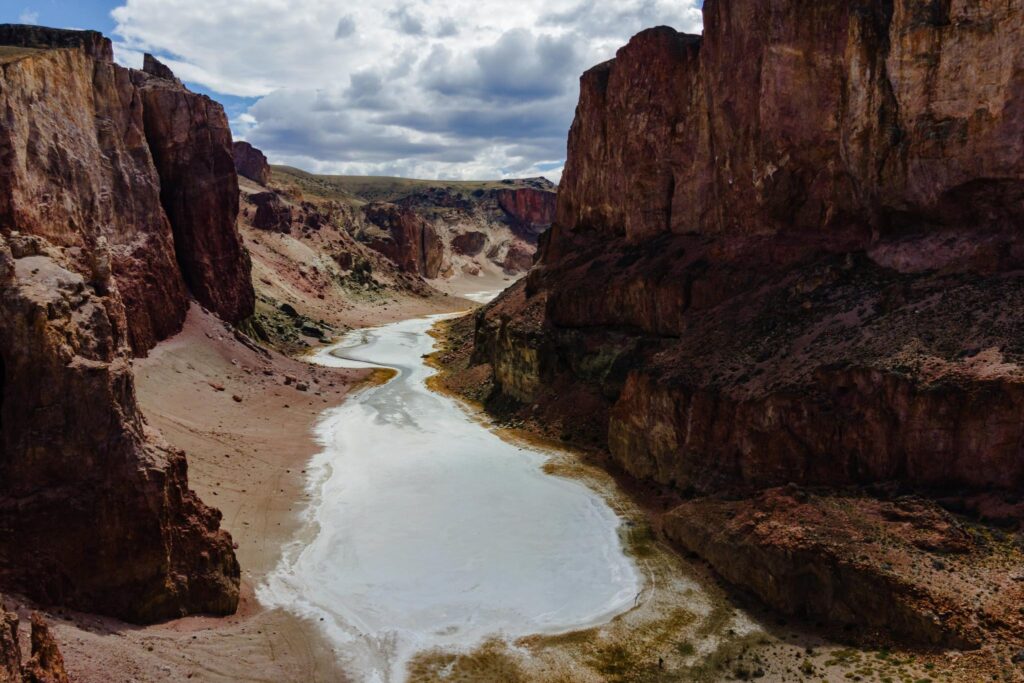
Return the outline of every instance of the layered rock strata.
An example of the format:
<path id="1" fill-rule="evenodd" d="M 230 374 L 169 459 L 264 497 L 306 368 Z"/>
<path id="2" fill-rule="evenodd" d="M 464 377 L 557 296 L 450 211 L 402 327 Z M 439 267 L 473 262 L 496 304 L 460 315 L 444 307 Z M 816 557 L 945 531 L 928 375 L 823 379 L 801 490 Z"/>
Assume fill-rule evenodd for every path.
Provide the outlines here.
<path id="1" fill-rule="evenodd" d="M 164 446 L 156 434 L 148 433 L 136 403 L 130 359 L 179 329 L 188 305 L 188 286 L 202 303 L 232 321 L 252 313 L 252 290 L 246 261 L 234 223 L 237 195 L 226 120 L 219 106 L 184 89 L 149 58 L 150 74 L 113 65 L 109 41 L 94 33 L 1 26 L 0 41 L 7 44 L 0 83 L 0 103 L 9 114 L 0 132 L 0 505 L 0 583 L 41 601 L 147 622 L 195 612 L 232 613 L 238 602 L 239 570 L 228 534 L 219 530 L 220 513 L 203 505 L 188 487 L 185 455 Z"/>
<path id="2" fill-rule="evenodd" d="M 996 490 L 1015 500 L 1024 488 L 1021 409 L 1024 384 L 1024 291 L 1019 274 L 1024 255 L 1018 233 L 1024 214 L 1024 4 L 1002 3 L 766 2 L 707 0 L 703 36 L 688 36 L 665 27 L 642 32 L 611 60 L 584 74 L 553 226 L 541 239 L 539 266 L 477 317 L 474 362 L 490 368 L 496 389 L 488 404 L 527 418 L 540 414 L 562 439 L 606 449 L 613 467 L 676 497 L 729 492 L 741 496 L 790 482 L 831 487 L 884 484 L 941 494 Z M 716 541 L 692 528 L 675 539 L 706 556 L 721 573 L 777 606 L 784 600 L 731 566 L 733 537 Z M 855 570 L 833 588 L 856 595 L 851 581 L 878 582 Z M 793 561 L 795 554 L 761 545 L 756 552 Z M 829 618 L 831 607 L 814 605 L 811 616 Z M 881 628 L 903 636 L 893 615 Z M 803 559 L 829 565 L 817 548 Z M 792 568 L 769 573 L 781 582 Z"/>

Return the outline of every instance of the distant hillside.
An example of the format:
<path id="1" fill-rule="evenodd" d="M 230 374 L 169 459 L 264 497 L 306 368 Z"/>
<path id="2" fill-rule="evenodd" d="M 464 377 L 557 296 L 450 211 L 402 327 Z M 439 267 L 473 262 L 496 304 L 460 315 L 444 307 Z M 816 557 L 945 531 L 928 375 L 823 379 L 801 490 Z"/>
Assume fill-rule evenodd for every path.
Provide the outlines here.
<path id="1" fill-rule="evenodd" d="M 364 202 L 394 202 L 409 195 L 432 190 L 441 190 L 466 197 L 474 196 L 479 197 L 489 190 L 511 190 L 528 188 L 554 192 L 556 188 L 555 184 L 545 178 L 471 181 L 443 180 L 423 180 L 382 176 L 316 175 L 290 166 L 272 165 L 271 169 L 276 183 L 282 185 L 295 184 L 304 194 L 317 196 L 326 199 L 342 200 L 346 199 Z"/>

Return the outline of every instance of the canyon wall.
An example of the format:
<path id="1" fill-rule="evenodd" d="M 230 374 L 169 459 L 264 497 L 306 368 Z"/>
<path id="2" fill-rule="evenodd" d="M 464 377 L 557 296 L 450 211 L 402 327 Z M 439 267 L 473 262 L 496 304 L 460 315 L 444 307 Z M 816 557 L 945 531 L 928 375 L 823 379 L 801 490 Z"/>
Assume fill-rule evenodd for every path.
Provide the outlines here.
<path id="1" fill-rule="evenodd" d="M 275 230 L 289 221 L 277 218 L 287 211 L 300 211 L 303 201 L 327 201 L 342 211 L 333 211 L 344 229 L 361 243 L 387 257 L 405 273 L 436 281 L 431 285 L 443 288 L 447 281 L 483 275 L 507 279 L 524 274 L 533 264 L 539 235 L 549 228 L 555 216 L 556 186 L 544 178 L 491 181 L 435 181 L 400 178 L 314 175 L 289 167 L 274 167 L 276 199 L 254 194 L 248 196 L 264 216 L 255 221 Z M 246 163 L 250 153 L 239 149 L 238 164 Z"/>
<path id="2" fill-rule="evenodd" d="M 200 303 L 226 321 L 236 324 L 251 315 L 254 308 L 254 293 L 250 277 L 251 265 L 235 223 L 239 209 L 238 179 L 235 169 L 230 128 L 222 106 L 205 96 L 191 93 L 170 76 L 167 68 L 150 58 L 151 73 L 132 71 L 132 78 L 143 105 L 146 138 L 160 179 L 161 200 L 174 232 L 174 245 L 180 270 L 192 294 Z"/>
<path id="3" fill-rule="evenodd" d="M 478 316 L 476 361 L 493 367 L 499 397 L 550 407 L 557 392 L 587 393 L 608 415 L 585 440 L 608 448 L 615 464 L 633 475 L 680 492 L 765 487 L 793 482 L 838 485 L 892 480 L 932 488 L 1018 488 L 1024 484 L 1022 408 L 1024 291 L 1016 274 L 1024 254 L 1018 235 L 1024 209 L 1024 4 L 985 2 L 768 2 L 707 0 L 704 36 L 687 36 L 663 26 L 640 33 L 611 60 L 584 74 L 553 228 L 541 238 L 541 259 L 527 279 Z M 570 414 L 556 417 L 571 432 Z"/>
<path id="4" fill-rule="evenodd" d="M 383 254 L 395 263 L 404 272 L 418 274 L 425 278 L 431 279 L 439 277 L 444 249 L 439 237 L 433 226 L 411 210 L 390 203 L 371 203 L 363 209 L 370 228 L 361 232 L 361 240 L 371 248 Z"/>
<path id="5" fill-rule="evenodd" d="M 549 228 L 554 220 L 557 207 L 557 193 L 543 189 L 528 187 L 524 188 L 496 190 L 495 194 L 498 204 L 512 221 L 515 230 L 531 242 L 535 242 L 538 236 Z"/>
<path id="6" fill-rule="evenodd" d="M 540 259 L 526 277 L 477 314 L 471 351 L 463 350 L 449 385 L 490 391 L 484 405 L 510 425 L 529 424 L 553 437 L 589 450 L 643 494 L 665 539 L 706 560 L 719 575 L 776 610 L 837 629 L 841 639 L 897 641 L 926 646 L 1020 648 L 1015 573 L 1022 541 L 989 545 L 936 504 L 1021 532 L 1024 489 L 1024 242 L 1024 2 L 705 0 L 703 36 L 684 35 L 664 26 L 639 33 L 614 58 L 584 74 L 553 226 L 540 239 Z M 1006 587 L 991 600 L 978 599 L 982 584 Z"/>
<path id="7" fill-rule="evenodd" d="M 587 72 L 581 80 L 581 98 L 572 129 L 553 246 L 573 232 L 592 230 L 638 243 L 659 234 L 701 233 L 728 236 L 790 234 L 840 247 L 862 244 L 879 235 L 931 226 L 1009 226 L 1021 220 L 1020 176 L 1024 171 L 1024 96 L 1021 92 L 1020 3 L 882 1 L 799 3 L 790 2 L 707 2 L 704 10 L 704 37 L 682 35 L 664 26 L 639 34 L 614 59 Z"/>
<path id="8" fill-rule="evenodd" d="M 0 135 L 0 561 L 0 582 L 39 600 L 146 622 L 197 612 L 231 613 L 238 602 L 239 570 L 228 534 L 219 530 L 220 513 L 205 506 L 188 487 L 185 455 L 168 448 L 145 426 L 136 402 L 130 359 L 181 328 L 191 292 L 203 304 L 232 321 L 253 311 L 247 260 L 234 225 L 237 189 L 224 110 L 204 97 L 189 93 L 150 57 L 147 74 L 112 64 L 110 43 L 97 33 L 1 25 L 0 106 L 7 114 Z"/>

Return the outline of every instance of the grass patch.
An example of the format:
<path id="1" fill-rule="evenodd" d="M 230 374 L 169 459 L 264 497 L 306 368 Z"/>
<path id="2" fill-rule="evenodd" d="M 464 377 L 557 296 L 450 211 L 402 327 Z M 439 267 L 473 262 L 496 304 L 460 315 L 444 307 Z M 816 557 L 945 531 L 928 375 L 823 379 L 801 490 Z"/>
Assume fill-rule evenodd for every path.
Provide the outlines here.
<path id="1" fill-rule="evenodd" d="M 441 680 L 466 683 L 484 681 L 500 681 L 510 683 L 527 683 L 530 679 L 526 674 L 517 659 L 509 653 L 505 642 L 492 639 L 469 653 L 451 653 L 435 651 L 420 654 L 411 661 L 408 667 L 408 680 L 412 683 Z"/>

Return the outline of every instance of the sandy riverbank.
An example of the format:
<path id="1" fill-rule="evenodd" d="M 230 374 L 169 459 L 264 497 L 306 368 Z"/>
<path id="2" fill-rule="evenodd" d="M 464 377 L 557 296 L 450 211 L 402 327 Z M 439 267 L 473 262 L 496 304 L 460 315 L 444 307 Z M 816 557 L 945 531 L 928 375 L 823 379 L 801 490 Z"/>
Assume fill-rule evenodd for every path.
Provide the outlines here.
<path id="1" fill-rule="evenodd" d="M 159 431 L 167 442 L 187 452 L 191 485 L 206 502 L 224 512 L 223 526 L 233 535 L 242 569 L 243 597 L 238 613 L 228 618 L 193 617 L 150 627 L 138 627 L 112 619 L 58 609 L 43 612 L 52 622 L 71 676 L 79 683 L 102 683 L 195 680 L 217 682 L 344 681 L 336 659 L 315 625 L 278 610 L 265 610 L 254 600 L 254 587 L 279 559 L 282 548 L 298 529 L 298 513 L 304 505 L 303 467 L 319 449 L 312 430 L 324 409 L 341 403 L 348 393 L 374 378 L 368 371 L 323 368 L 247 346 L 222 322 L 194 305 L 182 332 L 160 344 L 146 358 L 135 361 L 138 398 L 149 426 Z M 436 312 L 437 302 L 408 299 L 386 310 L 364 311 L 349 324 L 386 322 Z M 10 606 L 26 617 L 30 606 L 16 596 L 0 596 Z"/>

